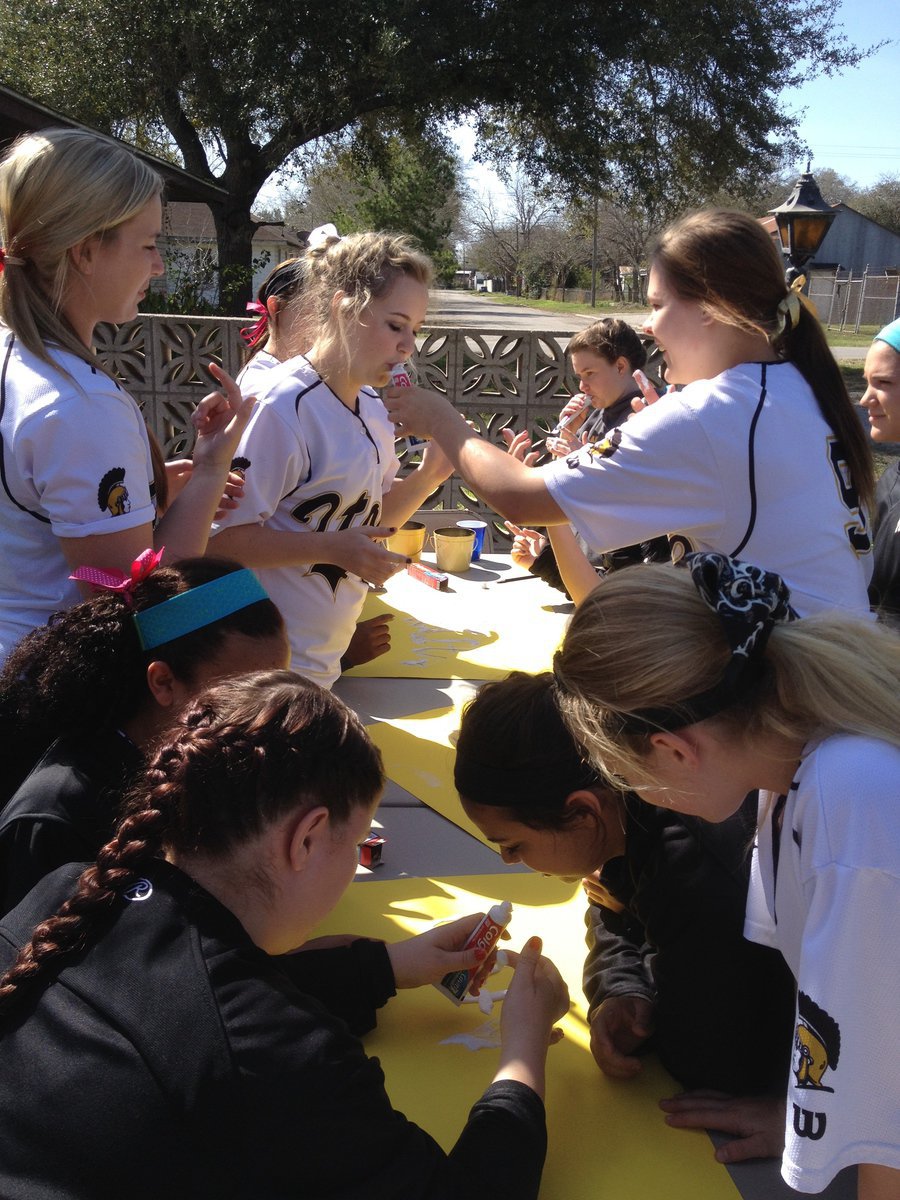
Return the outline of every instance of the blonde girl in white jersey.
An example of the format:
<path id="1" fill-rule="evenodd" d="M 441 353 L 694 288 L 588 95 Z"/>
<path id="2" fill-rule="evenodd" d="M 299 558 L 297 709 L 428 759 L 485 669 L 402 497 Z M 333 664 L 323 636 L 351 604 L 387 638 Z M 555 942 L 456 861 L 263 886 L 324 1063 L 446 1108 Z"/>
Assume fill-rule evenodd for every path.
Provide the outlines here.
<path id="1" fill-rule="evenodd" d="M 46 130 L 19 138 L 0 164 L 0 506 L 0 659 L 29 630 L 81 597 L 70 570 L 84 565 L 125 570 L 148 545 L 164 546 L 168 561 L 204 553 L 211 521 L 222 495 L 233 449 L 252 408 L 225 373 L 210 367 L 223 389 L 200 402 L 193 417 L 197 439 L 189 481 L 166 509 L 166 478 L 161 455 L 151 441 L 137 405 L 97 360 L 92 348 L 95 325 L 133 320 L 153 278 L 164 273 L 157 243 L 161 230 L 161 177 L 113 140 L 81 130 Z M 157 509 L 166 511 L 157 524 Z"/>

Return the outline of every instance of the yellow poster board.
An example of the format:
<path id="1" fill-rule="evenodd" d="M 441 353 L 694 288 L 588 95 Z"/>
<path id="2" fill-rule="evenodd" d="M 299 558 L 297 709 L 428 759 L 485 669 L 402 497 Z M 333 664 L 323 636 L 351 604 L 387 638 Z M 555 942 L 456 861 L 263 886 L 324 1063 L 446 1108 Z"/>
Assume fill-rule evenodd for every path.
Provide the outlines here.
<path id="1" fill-rule="evenodd" d="M 554 651 L 559 647 L 571 609 L 564 596 L 536 578 L 501 586 L 494 581 L 484 586 L 471 579 L 451 577 L 449 591 L 435 590 L 401 572 L 389 580 L 384 591 L 369 592 L 361 619 L 392 613 L 390 652 L 347 673 L 367 677 L 487 680 L 505 677 L 513 669 L 535 672 L 550 669 Z"/>
<path id="2" fill-rule="evenodd" d="M 381 751 L 387 776 L 425 804 L 485 844 L 491 845 L 465 814 L 458 800 L 453 780 L 454 758 L 452 740 L 459 727 L 462 703 L 404 718 L 392 718 L 368 726 L 367 731 Z"/>
<path id="3" fill-rule="evenodd" d="M 574 1005 L 561 1024 L 566 1037 L 548 1053 L 547 1096 L 549 1147 L 541 1194 L 545 1200 L 738 1200 L 739 1194 L 726 1169 L 714 1160 L 711 1142 L 703 1132 L 670 1129 L 665 1123 L 657 1101 L 679 1089 L 654 1058 L 647 1057 L 640 1076 L 624 1083 L 602 1077 L 590 1053 L 581 981 L 585 900 L 579 886 L 556 879 L 512 873 L 486 876 L 355 882 L 317 933 L 355 932 L 391 941 L 423 931 L 437 921 L 482 912 L 503 898 L 513 901 L 510 945 L 517 950 L 532 933 L 543 937 L 545 953 L 555 961 L 566 979 Z M 430 986 L 400 992 L 379 1014 L 379 1027 L 364 1039 L 367 1051 L 381 1060 L 392 1102 L 449 1150 L 462 1130 L 469 1110 L 491 1080 L 498 1059 L 495 1048 L 472 1051 L 459 1044 L 441 1045 L 446 1037 L 484 1025 L 486 1018 L 474 1003 L 457 1007 Z M 491 978 L 491 989 L 503 987 L 506 973 Z"/>

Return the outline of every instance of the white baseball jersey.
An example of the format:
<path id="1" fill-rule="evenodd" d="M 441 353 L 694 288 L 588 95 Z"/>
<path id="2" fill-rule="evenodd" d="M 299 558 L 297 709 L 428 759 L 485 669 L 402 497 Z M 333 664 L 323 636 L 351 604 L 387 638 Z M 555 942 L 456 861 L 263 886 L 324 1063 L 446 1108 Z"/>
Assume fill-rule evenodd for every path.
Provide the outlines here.
<path id="1" fill-rule="evenodd" d="M 153 475 L 148 435 L 137 403 L 106 374 L 63 350 L 51 352 L 68 376 L 36 357 L 8 330 L 0 338 L 0 662 L 28 631 L 45 623 L 53 612 L 68 607 L 82 599 L 77 585 L 67 579 L 71 572 L 57 539 L 109 534 L 155 521 Z"/>
<path id="2" fill-rule="evenodd" d="M 788 1086 L 785 1143 L 782 1173 L 789 1186 L 804 1192 L 820 1192 L 841 1168 L 864 1162 L 900 1169 L 900 947 L 896 930 L 900 908 L 900 749 L 884 741 L 840 734 L 807 748 L 787 798 L 761 793 L 761 811 L 766 813 L 753 863 L 745 932 L 750 939 L 779 948 L 798 981 L 798 997 L 794 1052 Z"/>
<path id="3" fill-rule="evenodd" d="M 243 396 L 257 395 L 268 390 L 270 384 L 269 371 L 280 364 L 280 360 L 266 350 L 260 350 L 245 365 L 237 375 L 236 382 Z"/>
<path id="4" fill-rule="evenodd" d="M 268 383 L 239 446 L 236 464 L 245 476 L 245 494 L 239 506 L 215 525 L 213 530 L 257 522 L 275 530 L 304 534 L 380 524 L 383 494 L 390 489 L 400 464 L 394 452 L 394 431 L 378 393 L 366 387 L 357 395 L 355 412 L 341 402 L 305 358 L 298 356 L 268 370 Z M 329 688 L 340 673 L 340 659 L 350 641 L 367 592 L 367 583 L 334 565 L 323 563 L 282 568 L 261 568 L 256 572 L 287 623 L 294 670 Z"/>
<path id="5" fill-rule="evenodd" d="M 598 445 L 585 447 L 543 469 L 548 490 L 584 539 L 599 552 L 666 534 L 673 540 L 673 558 L 691 550 L 717 550 L 780 574 L 791 589 L 791 602 L 801 616 L 835 606 L 860 614 L 868 612 L 867 586 L 872 560 L 868 520 L 851 483 L 840 444 L 820 412 L 812 391 L 794 365 L 747 363 L 724 372 L 712 380 L 695 382 L 640 412 Z"/>

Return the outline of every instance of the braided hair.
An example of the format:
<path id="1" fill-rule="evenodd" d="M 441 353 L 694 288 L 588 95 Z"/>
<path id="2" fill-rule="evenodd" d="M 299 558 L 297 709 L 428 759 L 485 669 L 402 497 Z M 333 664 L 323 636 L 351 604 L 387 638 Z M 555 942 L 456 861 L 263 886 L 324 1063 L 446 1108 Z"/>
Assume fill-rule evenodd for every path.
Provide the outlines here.
<path id="1" fill-rule="evenodd" d="M 0 1017 L 10 1014 L 41 986 L 47 986 L 73 953 L 81 953 L 99 939 L 120 910 L 122 893 L 136 885 L 166 851 L 224 859 L 284 815 L 325 805 L 335 825 L 343 825 L 358 807 L 374 805 L 385 783 L 381 759 L 358 717 L 331 693 L 290 671 L 269 671 L 232 678 L 206 690 L 187 706 L 161 741 L 143 777 L 130 789 L 115 836 L 100 851 L 96 862 L 79 876 L 74 893 L 52 917 L 40 923 L 0 981 Z"/>

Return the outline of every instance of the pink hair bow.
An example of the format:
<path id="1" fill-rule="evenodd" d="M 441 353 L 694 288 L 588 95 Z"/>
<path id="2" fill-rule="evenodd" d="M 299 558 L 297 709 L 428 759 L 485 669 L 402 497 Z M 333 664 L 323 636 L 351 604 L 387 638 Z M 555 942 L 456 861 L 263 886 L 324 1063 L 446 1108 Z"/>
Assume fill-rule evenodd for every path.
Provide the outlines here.
<path id="1" fill-rule="evenodd" d="M 83 566 L 76 569 L 69 578 L 79 582 L 83 582 L 100 591 L 120 593 L 129 607 L 133 604 L 131 595 L 136 585 L 146 579 L 149 574 L 160 565 L 165 548 L 158 550 L 146 549 L 132 562 L 129 576 L 118 570 L 106 570 L 89 566 Z"/>
<path id="2" fill-rule="evenodd" d="M 240 335 L 247 345 L 253 345 L 267 328 L 268 322 L 268 312 L 265 306 L 258 299 L 246 304 L 246 311 L 257 314 L 259 318 L 254 325 L 241 328 Z"/>

